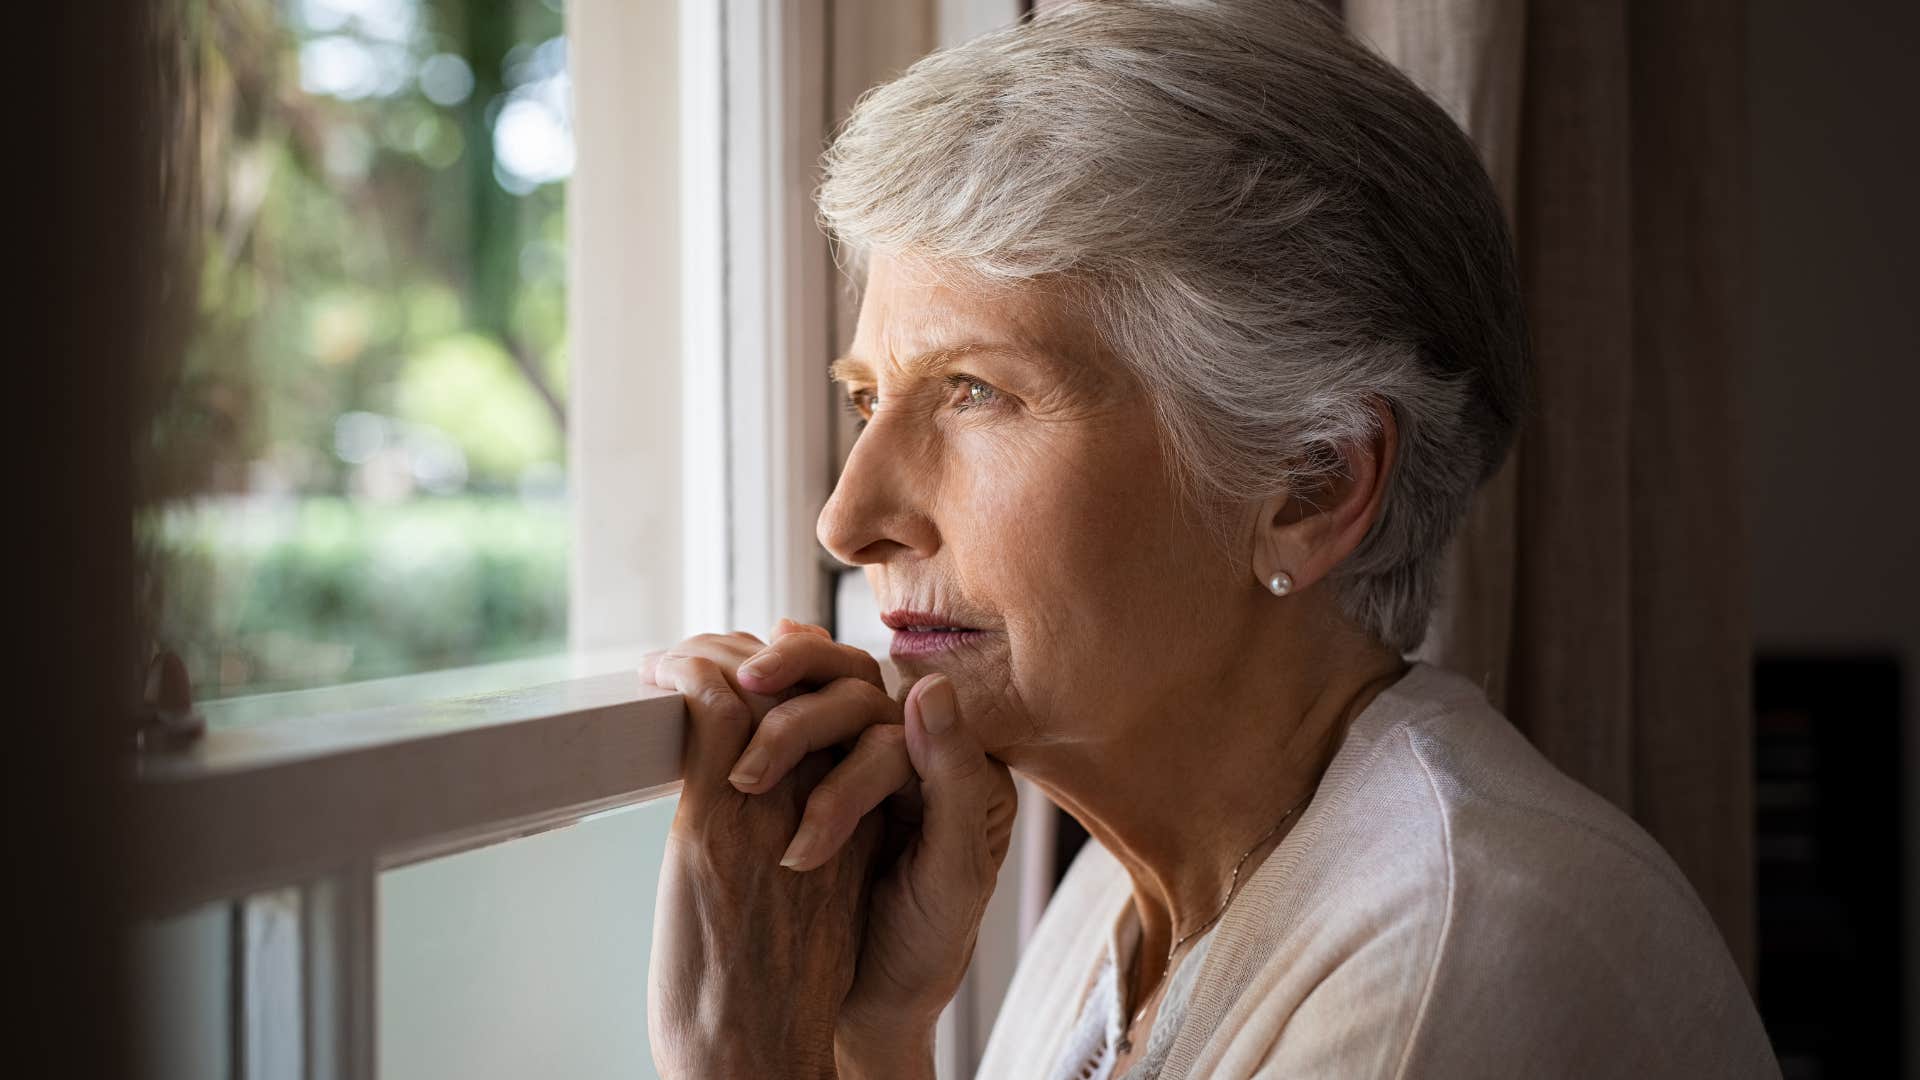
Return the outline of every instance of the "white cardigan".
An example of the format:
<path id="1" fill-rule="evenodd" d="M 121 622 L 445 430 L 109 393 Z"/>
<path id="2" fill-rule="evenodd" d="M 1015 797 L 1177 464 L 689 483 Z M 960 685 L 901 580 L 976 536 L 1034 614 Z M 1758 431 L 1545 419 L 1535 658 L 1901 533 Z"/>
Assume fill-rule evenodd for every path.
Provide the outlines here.
<path id="1" fill-rule="evenodd" d="M 1779 1069 L 1749 994 L 1715 926 L 1676 866 L 1646 833 L 1617 808 L 1554 769 L 1487 701 L 1477 685 L 1423 662 L 1373 700 L 1354 723 L 1300 822 L 1249 879 L 1216 929 L 1162 1077 L 1688 1077 L 1778 1077 Z M 978 1073 L 991 1080 L 1043 1077 L 1059 1057 L 1131 894 L 1130 879 L 1110 853 L 1090 841 L 1061 885 L 1020 963 Z M 1209 812 L 1202 790 L 1192 812 Z"/>

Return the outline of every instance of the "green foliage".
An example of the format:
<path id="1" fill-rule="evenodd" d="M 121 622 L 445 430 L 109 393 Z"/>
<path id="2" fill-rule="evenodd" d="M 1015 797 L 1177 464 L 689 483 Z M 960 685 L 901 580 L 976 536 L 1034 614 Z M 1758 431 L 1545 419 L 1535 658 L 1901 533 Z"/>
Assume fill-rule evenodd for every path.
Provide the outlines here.
<path id="1" fill-rule="evenodd" d="M 448 432 L 465 455 L 471 477 L 510 486 L 530 463 L 561 461 L 561 441 L 540 400 L 496 341 L 476 333 L 445 336 L 413 356 L 397 381 L 394 404 L 397 416 Z"/>
<path id="2" fill-rule="evenodd" d="M 152 511 L 140 529 L 157 643 L 183 655 L 200 697 L 300 687 L 505 659 L 563 647 L 569 519 L 564 502 L 509 493 L 563 488 L 565 367 L 564 166 L 519 173 L 495 149 L 522 145 L 497 124 L 514 103 L 564 124 L 564 50 L 558 0 L 394 0 L 372 5 L 325 0 L 186 0 L 191 30 L 183 43 L 188 121 L 178 126 L 181 189 L 192 191 L 197 316 L 141 457 Z"/>
<path id="3" fill-rule="evenodd" d="M 502 497 L 419 499 L 383 505 L 328 496 L 281 501 L 213 500 L 177 505 L 144 521 L 142 535 L 166 570 L 160 606 L 160 643 L 184 657 L 198 697 L 303 687 L 508 659 L 558 650 L 565 642 L 568 513 L 563 503 Z"/>
<path id="4" fill-rule="evenodd" d="M 194 105 L 200 192 L 199 311 L 179 379 L 159 411 L 152 437 L 149 494 L 157 500 L 244 491 L 266 474 L 271 489 L 343 494 L 355 489 L 353 468 L 331 454 L 335 418 L 350 411 L 392 415 L 402 397 L 411 421 L 431 412 L 438 432 L 461 448 L 486 447 L 485 462 L 469 462 L 468 476 L 485 487 L 511 486 L 523 469 L 557 464 L 565 389 L 564 184 L 515 179 L 494 154 L 495 124 L 506 106 L 556 100 L 561 22 L 556 6 L 537 0 L 394 0 L 381 10 L 404 14 L 401 32 L 379 18 L 335 20 L 355 4 L 287 4 L 279 0 L 194 0 L 202 9 Z M 379 87 L 332 88 L 323 65 L 309 69 L 314 48 L 390 71 Z M 501 391 L 501 400 L 479 409 L 433 404 L 420 389 L 458 385 L 468 406 L 475 379 Z M 458 97 L 429 98 L 425 74 L 434 62 L 469 72 L 471 90 Z M 310 25 L 300 12 L 319 9 L 337 13 Z"/>

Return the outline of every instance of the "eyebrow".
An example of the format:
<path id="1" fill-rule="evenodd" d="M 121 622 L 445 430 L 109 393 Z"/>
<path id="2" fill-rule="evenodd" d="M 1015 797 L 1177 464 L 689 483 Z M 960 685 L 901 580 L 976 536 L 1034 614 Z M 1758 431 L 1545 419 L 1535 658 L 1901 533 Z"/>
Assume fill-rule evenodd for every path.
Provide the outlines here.
<path id="1" fill-rule="evenodd" d="M 907 373 L 924 376 L 965 356 L 987 354 L 995 354 L 1027 357 L 1031 355 L 1028 350 L 1006 343 L 980 340 L 963 342 L 917 354 L 903 361 L 900 365 Z M 830 379 L 842 382 L 871 381 L 874 376 L 873 364 L 848 354 L 833 361 L 828 372 Z"/>

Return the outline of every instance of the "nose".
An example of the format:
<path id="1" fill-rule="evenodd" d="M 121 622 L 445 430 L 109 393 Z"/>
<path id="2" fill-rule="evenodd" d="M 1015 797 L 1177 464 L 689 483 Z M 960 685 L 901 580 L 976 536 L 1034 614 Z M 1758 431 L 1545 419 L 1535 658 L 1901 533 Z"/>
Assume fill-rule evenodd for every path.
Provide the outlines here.
<path id="1" fill-rule="evenodd" d="M 929 512 L 933 493 L 929 488 L 936 470 L 920 467 L 913 458 L 924 455 L 925 448 L 912 446 L 904 430 L 875 419 L 855 443 L 832 494 L 819 515 L 816 528 L 817 540 L 836 558 L 852 567 L 883 563 L 907 554 L 930 558 L 939 547 L 939 536 Z"/>

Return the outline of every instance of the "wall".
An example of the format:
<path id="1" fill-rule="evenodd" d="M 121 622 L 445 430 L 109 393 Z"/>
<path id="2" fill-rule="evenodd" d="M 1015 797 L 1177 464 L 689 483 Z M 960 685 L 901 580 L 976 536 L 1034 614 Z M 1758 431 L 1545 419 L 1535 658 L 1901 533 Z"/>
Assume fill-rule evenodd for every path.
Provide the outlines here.
<path id="1" fill-rule="evenodd" d="M 1913 442 L 1920 382 L 1920 210 L 1915 201 L 1920 98 L 1911 74 L 1912 51 L 1920 45 L 1920 8 L 1901 0 L 1855 0 L 1842 4 L 1762 0 L 1750 5 L 1748 93 L 1752 139 L 1752 370 L 1745 389 L 1748 516 L 1752 539 L 1752 601 L 1758 647 L 1768 650 L 1872 650 L 1897 652 L 1905 665 L 1906 772 L 1920 765 L 1920 715 L 1914 707 L 1920 682 L 1920 522 Z M 1920 785 L 1906 785 L 1907 1000 L 1911 1010 L 1920 1000 Z M 1920 1061 L 1920 1023 L 1907 1025 L 1909 1062 Z"/>

